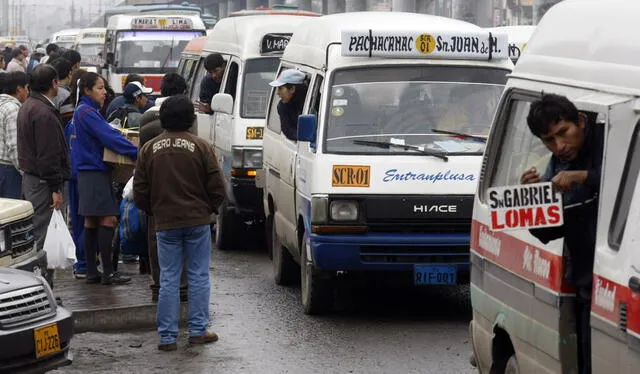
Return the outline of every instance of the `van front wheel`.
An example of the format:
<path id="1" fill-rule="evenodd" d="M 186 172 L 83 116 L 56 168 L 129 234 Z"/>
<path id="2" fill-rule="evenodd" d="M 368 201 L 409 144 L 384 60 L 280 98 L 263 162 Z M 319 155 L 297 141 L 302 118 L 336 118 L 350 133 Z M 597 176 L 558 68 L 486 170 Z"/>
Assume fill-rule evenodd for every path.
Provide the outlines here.
<path id="1" fill-rule="evenodd" d="M 515 354 L 511 356 L 507 362 L 505 370 L 505 374 L 519 374 L 520 372 L 518 363 Z"/>
<path id="2" fill-rule="evenodd" d="M 297 269 L 297 265 L 289 252 L 282 244 L 277 234 L 275 219 L 273 219 L 271 225 L 272 231 L 271 236 L 272 261 L 275 284 L 286 286 L 296 284 Z"/>
<path id="3" fill-rule="evenodd" d="M 310 240 L 306 234 L 302 242 L 300 267 L 301 269 L 301 296 L 304 313 L 308 315 L 314 315 L 323 314 L 329 312 L 333 307 L 334 289 L 334 285 L 330 275 L 319 270 L 314 267 L 309 255 L 310 249 Z"/>

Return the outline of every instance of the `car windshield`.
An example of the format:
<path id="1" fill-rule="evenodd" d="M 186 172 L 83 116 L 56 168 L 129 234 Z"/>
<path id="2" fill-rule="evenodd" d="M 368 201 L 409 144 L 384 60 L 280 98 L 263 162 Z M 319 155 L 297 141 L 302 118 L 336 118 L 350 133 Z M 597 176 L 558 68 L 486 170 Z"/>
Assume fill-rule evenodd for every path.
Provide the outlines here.
<path id="1" fill-rule="evenodd" d="M 241 107 L 242 108 L 241 115 L 244 118 L 265 118 L 267 102 L 271 87 L 267 84 L 274 79 L 275 75 L 280 59 L 276 57 L 270 57 L 268 58 L 263 58 L 248 60 L 245 67 L 245 74 L 243 84 L 242 102 Z"/>
<path id="2" fill-rule="evenodd" d="M 98 55 L 102 52 L 104 45 L 102 44 L 77 44 L 76 49 L 80 54 L 82 58 L 82 63 L 86 64 L 95 65 L 101 65 L 101 57 Z"/>
<path id="3" fill-rule="evenodd" d="M 56 45 L 61 48 L 66 49 L 70 49 L 72 48 L 74 43 L 73 41 L 68 41 L 70 42 L 55 42 Z"/>
<path id="4" fill-rule="evenodd" d="M 506 81 L 506 70 L 495 68 L 444 66 L 405 66 L 401 67 L 371 67 L 338 71 L 334 75 L 328 106 L 325 148 L 327 153 L 366 154 L 395 153 L 408 153 L 421 154 L 416 149 L 438 152 L 444 154 L 480 154 L 484 151 L 485 143 L 484 139 L 488 134 L 493 116 Z M 399 145 L 382 147 L 374 142 Z"/>
<path id="5" fill-rule="evenodd" d="M 117 50 L 116 54 L 117 64 L 117 69 L 119 73 L 156 73 L 175 72 L 179 63 L 180 58 L 180 54 L 188 42 L 193 39 L 203 35 L 203 31 L 123 31 L 118 33 L 117 38 Z"/>

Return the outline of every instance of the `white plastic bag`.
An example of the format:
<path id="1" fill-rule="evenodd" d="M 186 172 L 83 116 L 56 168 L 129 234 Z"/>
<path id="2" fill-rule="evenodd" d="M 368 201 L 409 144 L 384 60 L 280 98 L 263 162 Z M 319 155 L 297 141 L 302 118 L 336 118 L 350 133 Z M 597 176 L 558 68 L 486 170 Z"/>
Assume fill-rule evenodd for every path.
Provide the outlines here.
<path id="1" fill-rule="evenodd" d="M 132 176 L 126 184 L 124 188 L 122 197 L 126 199 L 134 200 L 133 199 L 133 178 Z"/>
<path id="2" fill-rule="evenodd" d="M 47 269 L 70 269 L 76 261 L 75 246 L 74 242 L 60 210 L 54 209 L 50 223 L 48 227 L 44 244 L 44 250 L 47 254 Z"/>

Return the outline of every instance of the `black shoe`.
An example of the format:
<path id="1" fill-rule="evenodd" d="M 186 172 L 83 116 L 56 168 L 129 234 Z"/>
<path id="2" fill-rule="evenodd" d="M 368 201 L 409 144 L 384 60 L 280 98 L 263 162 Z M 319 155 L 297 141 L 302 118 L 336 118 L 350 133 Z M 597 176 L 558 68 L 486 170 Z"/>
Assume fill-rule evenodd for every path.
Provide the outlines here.
<path id="1" fill-rule="evenodd" d="M 139 261 L 139 272 L 141 275 L 150 274 L 151 274 L 149 260 L 147 259 L 140 258 Z"/>
<path id="2" fill-rule="evenodd" d="M 112 285 L 125 284 L 130 282 L 131 278 L 124 276 L 117 272 L 114 272 L 107 276 L 103 276 L 102 280 L 102 284 L 105 285 Z"/>
<path id="3" fill-rule="evenodd" d="M 87 276 L 86 280 L 85 280 L 87 284 L 96 284 L 101 283 L 103 277 L 101 273 L 97 273 L 99 274 L 95 276 Z"/>

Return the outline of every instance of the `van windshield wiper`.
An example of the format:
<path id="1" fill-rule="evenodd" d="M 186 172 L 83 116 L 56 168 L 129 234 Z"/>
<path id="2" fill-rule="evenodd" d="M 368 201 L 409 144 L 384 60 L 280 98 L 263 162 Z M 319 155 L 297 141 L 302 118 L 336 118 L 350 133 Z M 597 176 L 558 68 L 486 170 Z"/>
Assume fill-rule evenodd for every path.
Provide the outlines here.
<path id="1" fill-rule="evenodd" d="M 462 133 L 458 132 L 443 130 L 435 129 L 431 129 L 431 131 L 435 133 L 448 135 L 471 139 L 479 141 L 486 143 L 488 138 L 479 136 Z"/>
<path id="2" fill-rule="evenodd" d="M 371 146 L 385 149 L 389 149 L 392 147 L 397 147 L 405 149 L 414 150 L 426 155 L 439 158 L 445 161 L 448 161 L 448 158 L 445 154 L 438 152 L 427 150 L 422 147 L 417 146 L 413 145 L 409 145 L 397 144 L 389 142 L 374 141 L 358 140 L 353 140 L 353 144 Z"/>
<path id="3" fill-rule="evenodd" d="M 164 61 L 161 69 L 162 73 L 165 73 L 166 71 L 165 69 L 170 57 L 172 56 L 174 47 L 175 37 L 172 37 L 171 46 L 168 54 Z"/>

